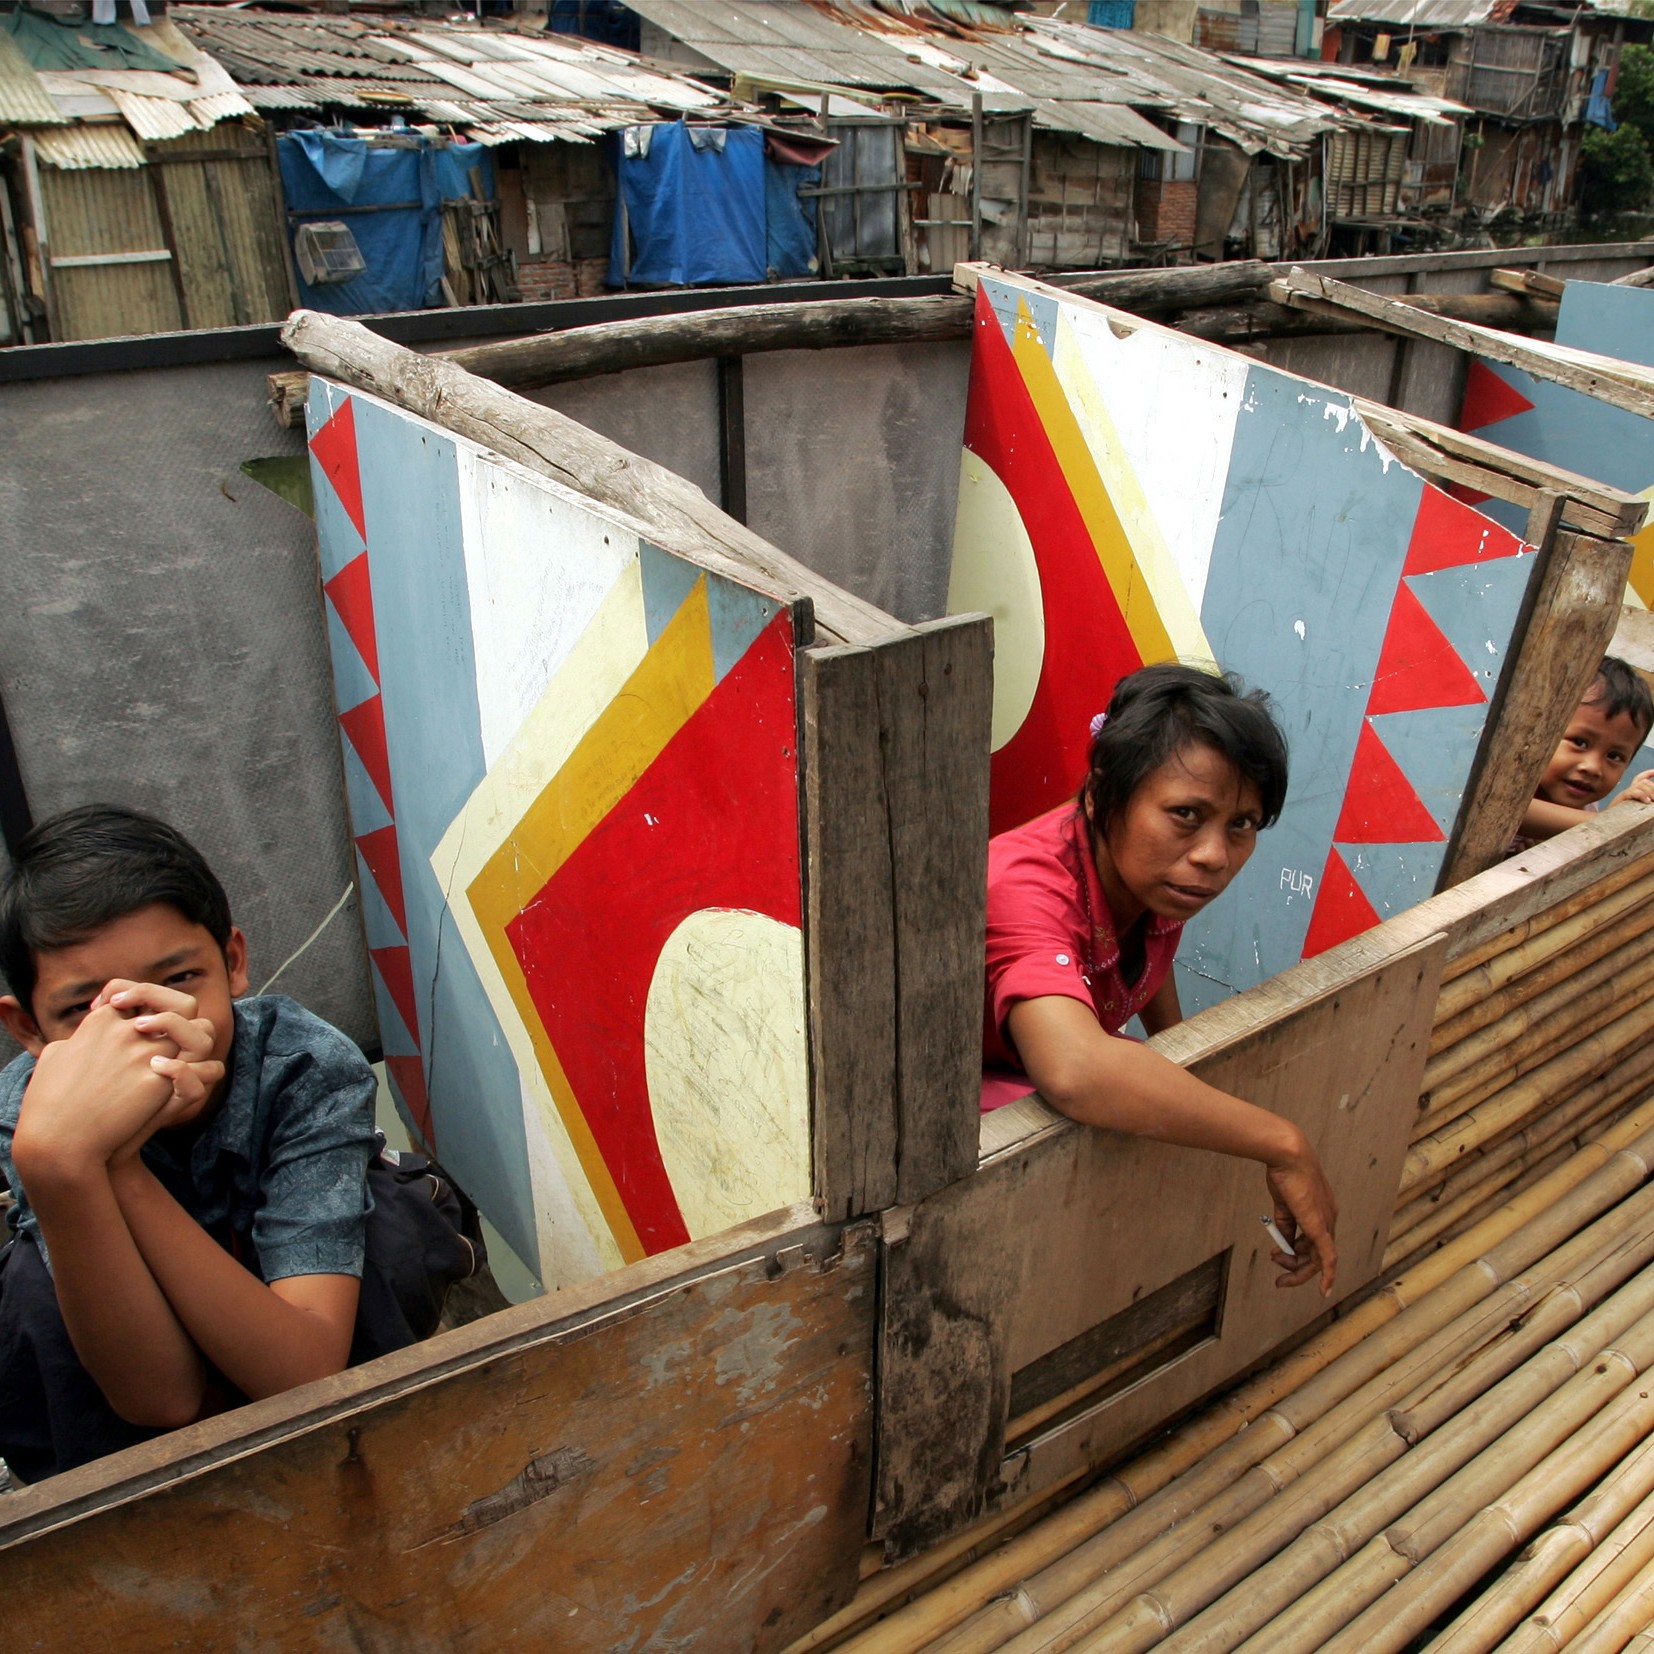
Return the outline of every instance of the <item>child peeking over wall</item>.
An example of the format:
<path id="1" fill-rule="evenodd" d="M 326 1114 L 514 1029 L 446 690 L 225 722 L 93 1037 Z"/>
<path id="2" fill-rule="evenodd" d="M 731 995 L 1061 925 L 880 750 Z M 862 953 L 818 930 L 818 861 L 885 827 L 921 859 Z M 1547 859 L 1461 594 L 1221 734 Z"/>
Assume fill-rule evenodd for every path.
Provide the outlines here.
<path id="1" fill-rule="evenodd" d="M 1514 854 L 1587 819 L 1611 793 L 1654 723 L 1654 697 L 1640 675 L 1622 659 L 1606 656 L 1544 772 L 1511 849 Z M 1654 803 L 1654 771 L 1641 771 L 1613 803 Z"/>

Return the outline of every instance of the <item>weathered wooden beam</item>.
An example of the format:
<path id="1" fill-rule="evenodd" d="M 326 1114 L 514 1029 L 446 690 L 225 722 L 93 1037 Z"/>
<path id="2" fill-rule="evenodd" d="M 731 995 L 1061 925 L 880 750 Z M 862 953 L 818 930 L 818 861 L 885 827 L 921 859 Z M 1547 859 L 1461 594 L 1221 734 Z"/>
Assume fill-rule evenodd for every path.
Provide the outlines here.
<path id="1" fill-rule="evenodd" d="M 1374 331 L 1368 319 L 1298 310 L 1263 299 L 1248 305 L 1187 310 L 1172 321 L 1177 330 L 1217 343 L 1234 344 L 1281 337 L 1360 334 Z M 1396 296 L 1397 301 L 1424 313 L 1522 332 L 1549 332 L 1556 326 L 1556 302 L 1505 293 Z"/>
<path id="2" fill-rule="evenodd" d="M 1506 292 L 1560 300 L 1567 284 L 1563 279 L 1534 270 L 1501 268 L 1492 271 L 1488 278 L 1492 287 Z"/>
<path id="3" fill-rule="evenodd" d="M 1613 635 L 1632 555 L 1631 543 L 1554 529 L 1561 503 L 1553 498 L 1538 502 L 1528 533 L 1551 539 L 1538 547 L 1544 564 L 1530 578 L 1528 594 L 1514 634 L 1518 640 L 1504 667 L 1439 882 L 1444 889 L 1492 866 L 1505 855 L 1541 774 Z"/>
<path id="4" fill-rule="evenodd" d="M 893 643 L 806 651 L 802 684 L 815 1178 L 817 1202 L 831 1218 L 858 1216 L 922 1198 L 974 1169 L 977 1150 L 993 631 L 986 616 L 970 615 L 927 624 Z"/>
<path id="5" fill-rule="evenodd" d="M 283 343 L 306 368 L 379 396 L 636 520 L 647 534 L 710 569 L 759 588 L 784 602 L 807 596 L 813 603 L 817 627 L 833 642 L 871 642 L 906 630 L 881 610 L 831 584 L 725 514 L 689 481 L 601 436 L 567 416 L 533 402 L 440 358 L 423 356 L 383 338 L 354 321 L 300 309 L 282 328 Z"/>
<path id="6" fill-rule="evenodd" d="M 1525 341 L 1501 331 L 1426 314 L 1396 299 L 1296 269 L 1288 277 L 1271 283 L 1267 292 L 1277 302 L 1321 314 L 1362 316 L 1376 326 L 1403 336 L 1425 338 L 1519 369 L 1646 417 L 1654 417 L 1654 370 L 1562 346 Z"/>
<path id="7" fill-rule="evenodd" d="M 1643 287 L 1654 286 L 1654 264 L 1614 279 L 1609 285 L 1619 285 L 1633 287 Z"/>

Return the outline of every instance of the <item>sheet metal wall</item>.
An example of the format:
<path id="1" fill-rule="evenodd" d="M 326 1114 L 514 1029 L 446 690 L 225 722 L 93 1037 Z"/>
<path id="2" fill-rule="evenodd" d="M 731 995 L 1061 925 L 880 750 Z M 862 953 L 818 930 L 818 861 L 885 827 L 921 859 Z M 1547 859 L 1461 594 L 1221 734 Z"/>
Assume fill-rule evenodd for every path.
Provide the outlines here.
<path id="1" fill-rule="evenodd" d="M 252 362 L 0 385 L 0 443 L 13 458 L 0 479 L 0 562 L 9 577 L 0 613 L 0 681 L 35 819 L 81 802 L 108 801 L 150 810 L 175 822 L 211 859 L 249 936 L 255 990 L 319 927 L 352 885 L 313 533 L 309 519 L 239 470 L 252 457 L 303 453 L 299 433 L 278 430 L 265 405 L 265 374 L 278 363 Z M 354 893 L 276 983 L 367 1045 L 378 1042 Z"/>

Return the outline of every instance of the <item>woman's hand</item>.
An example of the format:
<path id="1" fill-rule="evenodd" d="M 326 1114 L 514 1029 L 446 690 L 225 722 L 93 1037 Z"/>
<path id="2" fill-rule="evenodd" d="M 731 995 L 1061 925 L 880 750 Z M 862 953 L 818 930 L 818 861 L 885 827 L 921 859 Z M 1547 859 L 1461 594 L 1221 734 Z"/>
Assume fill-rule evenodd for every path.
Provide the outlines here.
<path id="1" fill-rule="evenodd" d="M 1266 1168 L 1266 1179 L 1272 1199 L 1276 1224 L 1293 1249 L 1294 1257 L 1275 1249 L 1271 1255 L 1283 1271 L 1275 1283 L 1280 1288 L 1299 1286 L 1319 1274 L 1322 1296 L 1330 1296 L 1335 1279 L 1337 1258 L 1334 1237 L 1337 1215 L 1336 1200 L 1317 1156 L 1306 1139 L 1301 1139 L 1301 1148 L 1291 1156 Z"/>

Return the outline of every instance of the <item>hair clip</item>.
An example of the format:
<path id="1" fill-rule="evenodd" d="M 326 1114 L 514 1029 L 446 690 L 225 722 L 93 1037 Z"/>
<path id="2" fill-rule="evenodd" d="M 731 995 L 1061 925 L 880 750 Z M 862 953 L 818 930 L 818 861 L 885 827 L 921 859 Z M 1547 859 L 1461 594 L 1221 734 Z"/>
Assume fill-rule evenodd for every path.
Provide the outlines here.
<path id="1" fill-rule="evenodd" d="M 1094 716 L 1090 722 L 1089 731 L 1091 739 L 1095 740 L 1100 734 L 1107 720 L 1108 714 L 1104 711 Z"/>

